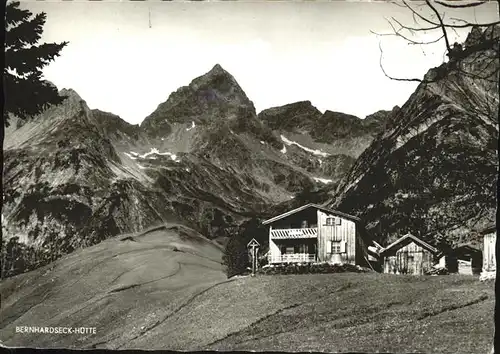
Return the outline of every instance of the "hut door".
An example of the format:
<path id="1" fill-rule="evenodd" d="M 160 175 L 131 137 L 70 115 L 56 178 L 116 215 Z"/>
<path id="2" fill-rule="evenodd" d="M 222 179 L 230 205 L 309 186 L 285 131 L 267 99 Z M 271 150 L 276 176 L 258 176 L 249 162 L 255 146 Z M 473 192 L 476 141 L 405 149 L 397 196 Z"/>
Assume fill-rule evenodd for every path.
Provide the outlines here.
<path id="1" fill-rule="evenodd" d="M 414 274 L 416 264 L 415 263 L 414 255 L 412 252 L 408 252 L 407 257 L 407 273 L 410 274 Z"/>
<path id="2" fill-rule="evenodd" d="M 413 264 L 413 258 L 409 252 L 407 251 L 399 251 L 396 253 L 397 257 L 396 263 L 397 267 L 397 273 L 400 274 L 411 274 L 411 267 Z"/>

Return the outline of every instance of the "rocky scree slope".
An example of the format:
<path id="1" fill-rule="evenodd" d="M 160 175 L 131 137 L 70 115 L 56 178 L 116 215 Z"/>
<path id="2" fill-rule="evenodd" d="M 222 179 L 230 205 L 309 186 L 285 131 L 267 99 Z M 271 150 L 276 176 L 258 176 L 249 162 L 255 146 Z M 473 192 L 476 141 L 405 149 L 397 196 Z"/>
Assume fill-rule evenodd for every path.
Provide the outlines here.
<path id="1" fill-rule="evenodd" d="M 343 179 L 328 205 L 359 216 L 366 222 L 369 230 L 379 242 L 385 245 L 408 231 L 431 243 L 445 248 L 465 244 L 481 246 L 477 231 L 494 220 L 496 205 L 496 188 L 498 161 L 498 107 L 499 103 L 498 82 L 498 48 L 499 26 L 482 31 L 476 27 L 465 43 L 463 57 L 431 70 L 409 99 L 390 121 L 390 128 L 381 134 L 360 156 L 350 171 Z"/>

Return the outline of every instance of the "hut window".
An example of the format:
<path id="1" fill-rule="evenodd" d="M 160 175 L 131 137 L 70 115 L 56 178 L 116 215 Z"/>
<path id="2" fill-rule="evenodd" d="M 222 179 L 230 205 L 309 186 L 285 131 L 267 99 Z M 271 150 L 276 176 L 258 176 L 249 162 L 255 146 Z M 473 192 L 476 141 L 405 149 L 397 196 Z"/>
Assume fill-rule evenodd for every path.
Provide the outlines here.
<path id="1" fill-rule="evenodd" d="M 336 221 L 336 225 L 341 225 L 342 219 L 337 217 L 336 219 L 335 217 Z"/>
<path id="2" fill-rule="evenodd" d="M 326 220 L 326 226 L 333 226 L 334 224 L 334 218 L 332 217 L 327 217 Z"/>
<path id="3" fill-rule="evenodd" d="M 341 241 L 332 241 L 332 248 L 331 253 L 341 253 Z"/>

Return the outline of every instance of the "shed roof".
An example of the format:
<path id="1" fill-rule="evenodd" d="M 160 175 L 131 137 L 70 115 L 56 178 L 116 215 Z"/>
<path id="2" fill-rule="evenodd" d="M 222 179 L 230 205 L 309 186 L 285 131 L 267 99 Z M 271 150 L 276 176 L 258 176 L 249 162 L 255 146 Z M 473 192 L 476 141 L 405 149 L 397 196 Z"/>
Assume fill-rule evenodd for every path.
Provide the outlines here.
<path id="1" fill-rule="evenodd" d="M 450 254 L 455 256 L 459 258 L 462 257 L 466 257 L 468 258 L 476 255 L 481 254 L 481 250 L 480 250 L 469 245 L 463 245 L 453 249 L 450 253 Z"/>
<path id="2" fill-rule="evenodd" d="M 497 227 L 495 223 L 491 224 L 480 231 L 478 232 L 483 235 L 495 232 L 497 229 Z"/>
<path id="3" fill-rule="evenodd" d="M 418 244 L 422 247 L 435 254 L 439 254 L 439 250 L 415 236 L 409 233 L 408 233 L 397 240 L 383 249 L 382 249 L 380 253 L 382 254 L 387 252 L 388 251 L 401 245 L 404 241 L 409 239 Z"/>
<path id="4" fill-rule="evenodd" d="M 284 218 L 304 210 L 309 208 L 313 208 L 321 210 L 344 218 L 350 220 L 357 222 L 361 220 L 357 217 L 335 210 L 327 208 L 317 204 L 310 203 L 284 213 L 264 221 L 261 223 L 264 225 L 270 224 L 276 221 Z"/>

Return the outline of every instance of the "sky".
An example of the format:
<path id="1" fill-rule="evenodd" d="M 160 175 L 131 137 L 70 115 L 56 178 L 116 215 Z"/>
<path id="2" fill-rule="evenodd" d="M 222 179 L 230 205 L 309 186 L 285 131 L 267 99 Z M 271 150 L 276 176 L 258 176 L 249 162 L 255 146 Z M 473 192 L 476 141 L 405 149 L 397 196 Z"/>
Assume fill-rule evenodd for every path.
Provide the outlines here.
<path id="1" fill-rule="evenodd" d="M 41 42 L 69 42 L 58 58 L 44 69 L 44 77 L 58 87 L 74 89 L 87 103 L 89 107 L 117 114 L 129 123 L 139 124 L 175 91 L 218 64 L 233 75 L 259 112 L 264 109 L 307 99 L 321 111 L 330 110 L 352 114 L 362 118 L 381 109 L 391 109 L 396 105 L 403 105 L 416 88 L 417 83 L 393 81 L 385 76 L 380 67 L 380 48 L 383 49 L 383 66 L 389 76 L 420 78 L 431 68 L 440 65 L 444 59 L 445 46 L 443 42 L 425 46 L 411 45 L 396 36 L 379 36 L 373 33 L 392 33 L 387 19 L 393 17 L 405 24 L 415 25 L 408 9 L 389 3 L 333 1 L 327 2 L 255 2 L 195 2 L 65 1 L 47 1 L 21 0 L 21 6 L 35 13 L 44 12 L 48 15 Z M 480 10 L 461 10 L 460 17 L 472 21 L 494 20 L 497 13 L 496 5 L 483 5 Z M 429 31 L 412 37 L 420 41 L 437 39 L 439 33 Z M 453 41 L 465 39 L 466 31 L 449 34 Z M 441 8 L 449 19 L 457 14 Z"/>

